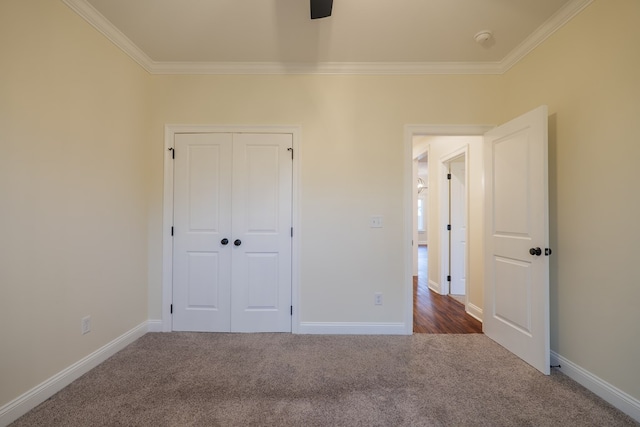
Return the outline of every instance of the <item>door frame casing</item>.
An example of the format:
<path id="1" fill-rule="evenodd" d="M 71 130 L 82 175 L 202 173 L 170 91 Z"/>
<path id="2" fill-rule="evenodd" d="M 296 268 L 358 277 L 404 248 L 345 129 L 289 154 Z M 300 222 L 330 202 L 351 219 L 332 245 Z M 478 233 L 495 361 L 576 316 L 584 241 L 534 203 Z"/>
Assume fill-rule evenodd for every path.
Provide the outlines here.
<path id="1" fill-rule="evenodd" d="M 413 334 L 413 248 L 412 244 L 413 236 L 413 194 L 414 190 L 413 167 L 413 154 L 412 149 L 414 136 L 483 136 L 488 131 L 493 129 L 496 125 L 404 125 L 404 195 L 403 199 L 404 205 L 404 258 L 405 262 L 404 269 L 404 284 L 405 288 L 404 302 L 404 312 L 405 334 L 409 335 Z"/>
<path id="2" fill-rule="evenodd" d="M 301 231 L 299 210 L 300 180 L 299 182 L 301 157 L 300 149 L 301 131 L 301 126 L 297 125 L 256 126 L 250 125 L 184 125 L 166 124 L 164 135 L 164 167 L 162 239 L 163 252 L 162 259 L 162 305 L 161 309 L 162 317 L 162 332 L 172 332 L 172 316 L 171 312 L 173 277 L 173 238 L 171 234 L 171 228 L 174 222 L 173 213 L 174 175 L 173 156 L 174 140 L 175 134 L 182 133 L 268 133 L 291 134 L 293 150 L 292 175 L 292 226 L 294 231 L 292 238 L 291 280 L 291 301 L 294 308 L 291 320 L 291 327 L 292 333 L 298 333 L 300 314 L 299 292 L 300 262 L 299 252 Z"/>

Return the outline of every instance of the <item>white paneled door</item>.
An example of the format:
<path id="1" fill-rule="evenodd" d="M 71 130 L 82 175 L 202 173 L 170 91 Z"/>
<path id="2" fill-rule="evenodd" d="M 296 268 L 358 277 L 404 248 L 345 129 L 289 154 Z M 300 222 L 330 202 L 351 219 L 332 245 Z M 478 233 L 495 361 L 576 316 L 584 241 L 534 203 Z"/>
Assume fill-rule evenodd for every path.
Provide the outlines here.
<path id="1" fill-rule="evenodd" d="M 450 268 L 451 280 L 449 293 L 456 295 L 466 295 L 466 238 L 467 234 L 466 227 L 467 222 L 466 217 L 466 194 L 465 159 L 460 159 L 450 162 L 450 169 L 451 176 L 450 183 L 450 222 L 451 226 L 450 241 Z"/>
<path id="2" fill-rule="evenodd" d="M 485 234 L 485 313 L 482 326 L 485 334 L 545 374 L 550 373 L 549 320 L 549 265 L 547 147 L 547 106 L 542 106 L 485 134 Z"/>
<path id="3" fill-rule="evenodd" d="M 173 314 L 172 329 L 178 331 L 239 332 L 291 332 L 291 235 L 292 213 L 292 134 L 230 133 L 186 133 L 175 135 L 174 146 Z"/>
<path id="4" fill-rule="evenodd" d="M 233 254 L 232 270 L 233 284 L 231 294 L 231 319 L 232 331 L 243 332 L 280 332 L 291 331 L 291 272 L 292 158 L 290 150 L 292 146 L 292 136 L 284 134 L 234 134 L 232 224 Z"/>

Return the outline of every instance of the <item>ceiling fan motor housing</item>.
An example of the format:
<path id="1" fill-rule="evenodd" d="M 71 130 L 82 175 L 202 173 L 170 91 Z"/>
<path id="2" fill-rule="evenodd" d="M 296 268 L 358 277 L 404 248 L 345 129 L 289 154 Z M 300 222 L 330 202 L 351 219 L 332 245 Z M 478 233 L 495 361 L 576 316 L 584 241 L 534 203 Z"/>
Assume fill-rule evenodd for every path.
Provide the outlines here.
<path id="1" fill-rule="evenodd" d="M 311 19 L 316 19 L 323 18 L 331 16 L 333 0 L 310 0 Z"/>

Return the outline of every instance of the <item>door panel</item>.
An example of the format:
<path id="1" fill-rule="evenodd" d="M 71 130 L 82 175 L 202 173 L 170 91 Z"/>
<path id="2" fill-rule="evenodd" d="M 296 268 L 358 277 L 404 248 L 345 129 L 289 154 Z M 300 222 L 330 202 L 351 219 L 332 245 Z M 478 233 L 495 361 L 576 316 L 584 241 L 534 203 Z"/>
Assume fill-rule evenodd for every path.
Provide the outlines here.
<path id="1" fill-rule="evenodd" d="M 544 248 L 548 246 L 547 147 L 547 109 L 544 105 L 485 134 L 485 193 L 486 197 L 485 228 L 485 313 L 483 327 L 484 333 L 545 374 L 550 373 L 549 322 L 549 259 L 544 254 Z M 530 254 L 529 249 L 541 247 L 542 256 Z"/>
<path id="2" fill-rule="evenodd" d="M 238 150 L 245 150 L 240 159 L 244 158 L 245 162 L 238 161 L 237 166 L 236 178 L 241 180 L 238 183 L 238 192 L 241 188 L 246 190 L 245 206 L 240 205 L 239 208 L 245 210 L 247 214 L 246 232 L 255 233 L 277 233 L 279 228 L 279 184 L 280 176 L 279 153 L 280 149 L 279 145 L 257 145 L 253 142 L 249 145 L 238 146 Z M 246 141 L 247 136 L 238 139 Z"/>
<path id="3" fill-rule="evenodd" d="M 531 264 L 520 262 L 515 260 L 496 257 L 494 266 L 495 276 L 495 301 L 494 306 L 495 318 L 500 321 L 527 334 L 531 334 L 531 314 L 529 308 L 531 304 L 530 296 L 531 292 Z"/>
<path id="4" fill-rule="evenodd" d="M 173 306 L 172 329 L 178 331 L 228 331 L 230 327 L 230 309 L 229 304 L 231 280 L 231 252 L 219 242 L 224 238 L 231 238 L 231 213 L 229 208 L 231 201 L 231 160 L 232 134 L 175 134 L 174 190 L 174 247 Z"/>
<path id="5" fill-rule="evenodd" d="M 221 183 L 219 174 L 221 161 L 228 161 L 221 158 L 221 145 L 201 145 L 191 144 L 186 146 L 187 174 L 187 192 L 186 196 L 188 205 L 188 232 L 218 232 L 220 228 L 219 202 L 220 194 L 225 189 L 220 186 L 228 183 Z M 179 140 L 185 137 L 181 134 Z"/>
<path id="6" fill-rule="evenodd" d="M 529 168 L 529 152 L 531 148 L 527 136 L 526 129 L 513 135 L 495 141 L 493 148 L 494 152 L 493 156 L 494 160 L 493 174 L 495 212 L 493 229 L 504 236 L 511 235 L 520 235 L 530 237 L 531 227 L 529 220 L 529 213 L 530 209 L 529 202 L 531 197 L 528 193 L 533 183 L 529 182 L 531 175 Z"/>
<path id="7" fill-rule="evenodd" d="M 233 247 L 233 266 L 234 286 L 232 290 L 232 320 L 233 330 L 238 332 L 255 331 L 273 331 L 286 332 L 291 331 L 291 211 L 292 177 L 291 160 L 292 134 L 250 134 L 234 134 L 234 150 L 233 173 L 234 186 L 233 199 L 233 239 L 241 239 L 241 245 Z"/>
<path id="8" fill-rule="evenodd" d="M 278 278 L 278 266 L 279 262 L 277 253 L 246 253 L 247 271 L 247 291 L 245 308 L 248 310 L 277 310 L 278 306 L 279 283 Z"/>
<path id="9" fill-rule="evenodd" d="M 198 309 L 207 308 L 216 309 L 220 306 L 218 294 L 220 288 L 219 277 L 219 257 L 217 253 L 211 252 L 187 252 L 188 265 L 187 276 L 187 309 Z"/>

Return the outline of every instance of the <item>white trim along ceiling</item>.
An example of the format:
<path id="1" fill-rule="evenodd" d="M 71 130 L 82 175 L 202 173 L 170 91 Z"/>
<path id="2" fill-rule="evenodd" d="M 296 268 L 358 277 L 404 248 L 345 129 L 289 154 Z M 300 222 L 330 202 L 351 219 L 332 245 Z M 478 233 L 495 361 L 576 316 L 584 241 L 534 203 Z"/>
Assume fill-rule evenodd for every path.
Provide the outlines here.
<path id="1" fill-rule="evenodd" d="M 571 0 L 564 5 L 549 19 L 532 33 L 505 57 L 501 61 L 489 62 L 320 62 L 311 64 L 278 62 L 162 62 L 153 60 L 99 12 L 86 0 L 61 0 L 68 6 L 151 74 L 310 74 L 347 74 L 370 75 L 413 75 L 436 74 L 503 74 L 525 56 L 589 5 L 594 0 Z"/>

